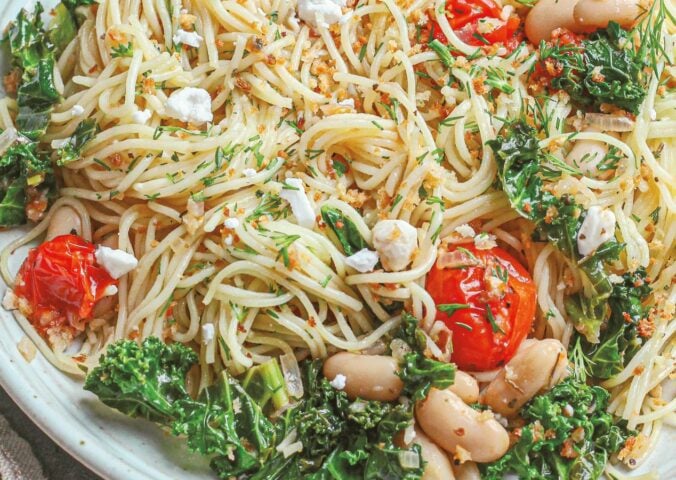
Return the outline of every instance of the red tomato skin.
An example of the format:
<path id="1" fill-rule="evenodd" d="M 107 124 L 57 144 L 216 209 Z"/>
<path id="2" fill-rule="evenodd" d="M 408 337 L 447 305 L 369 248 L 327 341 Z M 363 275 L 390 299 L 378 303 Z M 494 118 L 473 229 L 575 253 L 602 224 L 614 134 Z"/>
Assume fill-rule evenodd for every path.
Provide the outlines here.
<path id="1" fill-rule="evenodd" d="M 30 307 L 29 312 L 22 309 L 22 313 L 29 319 L 39 333 L 46 337 L 47 331 L 55 327 L 69 329 L 72 333 L 77 330 L 81 331 L 89 318 L 96 302 L 102 298 L 107 287 L 118 283 L 106 270 L 96 264 L 95 255 L 95 245 L 75 235 L 62 235 L 40 245 L 30 251 L 19 271 L 14 289 L 15 296 L 25 299 Z"/>
<path id="2" fill-rule="evenodd" d="M 436 304 L 467 304 L 471 307 L 457 310 L 450 315 L 437 309 L 436 319 L 444 322 L 452 332 L 453 352 L 450 359 L 462 370 L 471 371 L 486 371 L 501 367 L 512 357 L 523 340 L 531 329 L 536 309 L 536 289 L 530 275 L 520 263 L 505 251 L 498 247 L 487 250 L 479 250 L 473 245 L 462 245 L 484 264 L 483 265 L 459 268 L 439 268 L 436 264 L 428 274 L 426 287 Z M 485 277 L 487 268 L 491 271 L 497 264 L 508 271 L 509 278 L 502 296 L 488 294 Z M 494 331 L 487 313 L 487 306 L 491 309 L 496 324 L 503 333 Z"/>
<path id="3" fill-rule="evenodd" d="M 487 46 L 486 42 L 476 36 L 479 20 L 483 18 L 493 18 L 500 19 L 502 10 L 500 6 L 492 0 L 448 0 L 446 6 L 447 17 L 450 25 L 460 39 L 469 45 L 476 46 Z M 502 26 L 491 32 L 481 35 L 489 44 L 502 43 L 509 52 L 513 51 L 523 39 L 523 35 L 519 28 L 521 22 L 519 16 L 511 16 Z M 436 22 L 431 21 L 431 36 L 446 45 L 447 39 Z"/>

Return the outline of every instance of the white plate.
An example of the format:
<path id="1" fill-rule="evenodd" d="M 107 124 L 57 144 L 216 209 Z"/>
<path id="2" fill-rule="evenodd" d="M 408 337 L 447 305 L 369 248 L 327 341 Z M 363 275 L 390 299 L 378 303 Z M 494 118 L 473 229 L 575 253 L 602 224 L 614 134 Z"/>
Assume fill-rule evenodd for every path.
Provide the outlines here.
<path id="1" fill-rule="evenodd" d="M 85 465 L 106 479 L 117 480 L 173 479 L 190 480 L 215 478 L 204 459 L 187 451 L 181 441 L 166 434 L 149 422 L 130 419 L 99 403 L 95 396 L 83 390 L 81 383 L 54 368 L 39 354 L 31 363 L 27 363 L 17 350 L 17 344 L 25 335 L 11 314 L 0 308 L 0 384 L 29 417 L 58 444 Z M 662 434 L 659 444 L 649 460 L 639 471 L 659 471 L 663 479 L 676 478 L 676 462 L 672 450 L 676 440 L 676 431 L 671 429 Z M 4 6 L 0 6 L 0 31 L 15 17 L 20 8 L 31 2 L 24 0 L 10 0 Z M 22 234 L 20 230 L 0 232 L 0 246 L 4 246 Z M 28 249 L 22 249 L 9 260 L 12 271 L 16 273 Z M 6 72 L 6 60 L 0 51 L 0 72 Z M 0 282 L 0 299 L 7 287 Z M 43 1 L 47 8 L 55 4 L 54 0 Z"/>

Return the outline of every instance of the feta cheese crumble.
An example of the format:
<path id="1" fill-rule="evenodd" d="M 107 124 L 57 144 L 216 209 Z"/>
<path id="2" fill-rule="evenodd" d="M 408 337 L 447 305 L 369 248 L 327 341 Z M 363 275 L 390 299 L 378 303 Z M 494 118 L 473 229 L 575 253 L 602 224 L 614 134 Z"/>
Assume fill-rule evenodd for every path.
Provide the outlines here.
<path id="1" fill-rule="evenodd" d="M 474 243 L 477 249 L 482 250 L 488 250 L 497 246 L 495 239 L 496 237 L 485 232 L 482 232 L 474 237 Z"/>
<path id="2" fill-rule="evenodd" d="M 578 250 L 581 255 L 586 256 L 592 253 L 602 244 L 614 237 L 615 224 L 616 220 L 612 211 L 604 209 L 598 206 L 592 206 L 588 211 L 578 233 L 577 240 L 577 244 Z"/>
<path id="3" fill-rule="evenodd" d="M 224 222 L 224 226 L 229 229 L 233 229 L 237 228 L 240 224 L 240 222 L 238 218 L 234 217 L 229 217 L 231 218 L 227 218 Z"/>
<path id="4" fill-rule="evenodd" d="M 186 87 L 173 92 L 165 104 L 165 112 L 167 116 L 177 119 L 181 121 L 196 124 L 202 124 L 213 121 L 213 115 L 211 111 L 211 98 L 208 91 L 202 88 Z"/>
<path id="5" fill-rule="evenodd" d="M 379 260 L 379 257 L 377 252 L 365 248 L 350 256 L 345 259 L 346 264 L 361 273 L 365 273 L 373 271 Z"/>
<path id="6" fill-rule="evenodd" d="M 137 124 L 145 125 L 151 117 L 152 116 L 152 112 L 147 109 L 143 109 L 145 110 L 138 110 L 132 114 L 132 121 Z"/>
<path id="7" fill-rule="evenodd" d="M 84 114 L 85 110 L 81 105 L 77 105 L 77 104 L 73 106 L 71 110 L 71 115 L 74 117 L 78 117 Z"/>
<path id="8" fill-rule="evenodd" d="M 347 379 L 345 375 L 341 374 L 337 374 L 334 379 L 329 382 L 332 387 L 338 390 L 342 390 L 345 388 Z"/>
<path id="9" fill-rule="evenodd" d="M 215 334 L 214 326 L 210 322 L 201 326 L 201 338 L 203 345 L 207 345 L 213 341 Z"/>
<path id="10" fill-rule="evenodd" d="M 470 225 L 466 224 L 462 224 L 454 229 L 454 231 L 462 237 L 465 238 L 474 238 L 476 234 L 475 231 Z"/>
<path id="11" fill-rule="evenodd" d="M 247 168 L 242 171 L 242 172 L 245 177 L 250 178 L 256 175 L 257 173 L 257 171 L 255 169 L 251 168 Z"/>
<path id="12" fill-rule="evenodd" d="M 382 220 L 375 225 L 372 232 L 373 236 L 373 244 L 379 255 L 382 264 L 385 270 L 390 271 L 400 271 L 405 269 L 409 265 L 418 246 L 417 229 L 404 220 Z"/>
<path id="13" fill-rule="evenodd" d="M 173 42 L 176 44 L 181 44 L 186 45 L 197 48 L 200 46 L 203 39 L 197 32 L 189 32 L 179 28 L 173 36 Z"/>
<path id="14" fill-rule="evenodd" d="M 118 279 L 136 268 L 138 264 L 138 260 L 132 255 L 122 250 L 110 248 L 99 244 L 95 252 L 95 256 L 97 263 L 105 269 L 114 279 Z"/>
<path id="15" fill-rule="evenodd" d="M 289 188 L 281 188 L 280 197 L 288 202 L 295 217 L 299 225 L 306 228 L 313 228 L 315 223 L 315 213 L 309 200 L 305 192 L 303 181 L 297 178 L 288 178 L 284 181 Z"/>
<path id="16" fill-rule="evenodd" d="M 308 23 L 314 27 L 321 26 L 326 27 L 340 22 L 343 15 L 342 8 L 346 6 L 346 0 L 298 0 L 298 15 L 302 21 Z"/>

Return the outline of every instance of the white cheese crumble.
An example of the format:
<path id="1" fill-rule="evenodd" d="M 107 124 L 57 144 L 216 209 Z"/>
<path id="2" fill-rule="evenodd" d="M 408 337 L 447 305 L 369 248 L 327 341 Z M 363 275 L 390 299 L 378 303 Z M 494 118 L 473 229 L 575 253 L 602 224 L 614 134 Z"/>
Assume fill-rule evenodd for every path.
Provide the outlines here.
<path id="1" fill-rule="evenodd" d="M 189 32 L 179 28 L 173 36 L 173 42 L 176 44 L 181 44 L 186 45 L 197 48 L 200 46 L 203 39 L 197 32 Z"/>
<path id="2" fill-rule="evenodd" d="M 379 260 L 379 257 L 377 252 L 365 248 L 350 256 L 345 259 L 346 264 L 361 273 L 365 273 L 373 271 Z"/>
<path id="3" fill-rule="evenodd" d="M 211 111 L 211 98 L 208 92 L 203 88 L 186 87 L 173 92 L 165 104 L 165 111 L 166 115 L 184 122 L 199 124 L 213 121 L 213 115 Z"/>
<path id="4" fill-rule="evenodd" d="M 74 117 L 78 117 L 84 114 L 85 110 L 81 105 L 77 105 L 77 104 L 73 106 L 71 110 L 71 115 Z"/>
<path id="5" fill-rule="evenodd" d="M 579 230 L 577 238 L 577 244 L 578 250 L 581 255 L 586 256 L 594 252 L 600 245 L 614 237 L 615 223 L 616 219 L 612 211 L 604 209 L 598 206 L 592 206 L 587 212 L 587 214 Z"/>
<path id="6" fill-rule="evenodd" d="M 465 238 L 474 238 L 476 234 L 475 230 L 469 225 L 467 224 L 462 224 L 454 229 L 454 231 L 462 237 Z"/>
<path id="7" fill-rule="evenodd" d="M 345 388 L 347 379 L 345 375 L 338 373 L 334 378 L 334 379 L 329 382 L 332 387 L 338 390 L 342 390 Z"/>
<path id="8" fill-rule="evenodd" d="M 405 269 L 409 265 L 418 246 L 417 229 L 404 220 L 382 220 L 375 225 L 372 232 L 373 236 L 373 244 L 380 257 L 381 262 L 386 271 L 400 271 Z"/>
<path id="9" fill-rule="evenodd" d="M 315 214 L 311 204 L 305 192 L 303 181 L 297 178 L 288 178 L 284 181 L 289 188 L 282 188 L 279 196 L 290 204 L 293 213 L 299 225 L 306 228 L 313 228 L 315 223 Z"/>
<path id="10" fill-rule="evenodd" d="M 234 217 L 229 217 L 231 218 L 227 218 L 224 222 L 224 226 L 229 229 L 233 229 L 237 228 L 240 224 L 240 222 L 238 218 Z"/>
<path id="11" fill-rule="evenodd" d="M 308 23 L 314 27 L 321 26 L 326 27 L 340 22 L 343 16 L 342 8 L 346 6 L 346 0 L 298 0 L 298 15 L 302 21 Z"/>
<path id="12" fill-rule="evenodd" d="M 485 232 L 482 232 L 474 237 L 474 243 L 477 249 L 482 250 L 488 250 L 497 246 L 495 239 L 496 237 Z"/>
<path id="13" fill-rule="evenodd" d="M 245 168 L 242 172 L 245 177 L 250 178 L 256 175 L 257 173 L 257 171 L 255 169 L 251 168 Z"/>
<path id="14" fill-rule="evenodd" d="M 214 326 L 210 322 L 201 326 L 201 338 L 203 345 L 207 345 L 213 341 L 215 334 Z"/>
<path id="15" fill-rule="evenodd" d="M 138 264 L 138 260 L 132 255 L 122 250 L 110 248 L 99 244 L 95 252 L 95 256 L 97 263 L 105 269 L 114 279 L 118 279 L 136 268 Z"/>
<path id="16" fill-rule="evenodd" d="M 145 125 L 151 117 L 152 116 L 152 112 L 147 109 L 143 109 L 145 110 L 139 110 L 135 111 L 132 115 L 132 121 L 137 124 Z"/>
<path id="17" fill-rule="evenodd" d="M 224 238 L 224 242 L 226 246 L 232 246 L 234 242 L 234 239 L 232 235 L 228 235 Z"/>

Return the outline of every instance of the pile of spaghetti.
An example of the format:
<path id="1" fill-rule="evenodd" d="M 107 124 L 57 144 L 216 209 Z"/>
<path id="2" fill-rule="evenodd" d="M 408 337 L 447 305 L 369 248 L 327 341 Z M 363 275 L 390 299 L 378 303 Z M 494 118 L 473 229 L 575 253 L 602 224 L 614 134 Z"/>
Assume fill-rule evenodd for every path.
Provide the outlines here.
<path id="1" fill-rule="evenodd" d="M 674 400 L 664 401 L 660 385 L 676 371 L 675 277 L 676 71 L 671 63 L 676 32 L 667 5 L 657 1 L 627 30 L 613 23 L 591 35 L 562 32 L 536 46 L 523 37 L 521 25 L 531 5 L 508 1 L 500 7 L 502 39 L 490 22 L 475 22 L 462 30 L 441 0 L 359 0 L 318 13 L 308 21 L 306 10 L 318 2 L 266 0 L 104 0 L 62 2 L 44 25 L 37 14 L 23 12 L 6 33 L 13 66 L 4 83 L 9 96 L 0 101 L 0 168 L 3 173 L 0 219 L 5 226 L 36 221 L 29 232 L 2 250 L 2 276 L 10 286 L 15 281 L 7 263 L 13 251 L 43 236 L 66 207 L 79 218 L 76 230 L 83 239 L 132 254 L 139 264 L 117 281 L 115 290 L 85 323 L 72 322 L 39 333 L 24 316 L 18 320 L 45 356 L 60 369 L 76 375 L 96 365 L 107 346 L 119 340 L 155 337 L 191 345 L 200 355 L 196 389 L 211 385 L 223 369 L 236 375 L 278 356 L 290 390 L 298 394 L 299 360 L 325 357 L 339 350 L 384 352 L 404 310 L 420 319 L 422 328 L 436 341 L 448 332 L 428 288 L 428 274 L 437 261 L 458 262 L 447 250 L 469 242 L 481 250 L 499 244 L 530 271 L 538 293 L 533 337 L 560 339 L 575 362 L 611 392 L 609 410 L 640 433 L 631 455 L 633 464 L 651 450 L 663 426 L 676 424 Z M 413 228 L 398 231 L 413 247 L 380 241 L 375 226 L 386 220 L 398 220 Z M 616 318 L 608 299 L 636 300 Z M 451 353 L 439 340 L 429 346 L 439 359 Z M 34 160 L 26 170 L 11 169 L 20 156 Z M 592 230 L 610 219 L 613 224 L 602 232 Z M 582 227 L 593 246 L 586 253 Z"/>

